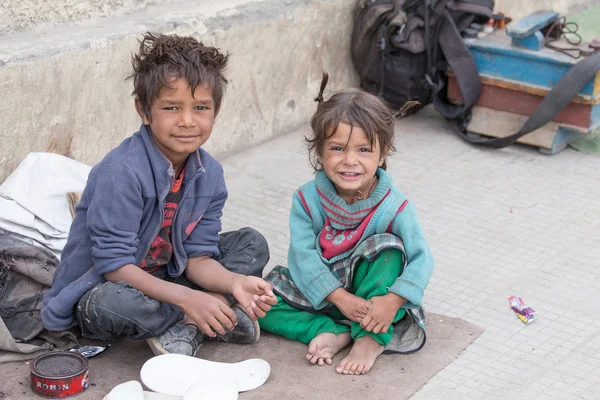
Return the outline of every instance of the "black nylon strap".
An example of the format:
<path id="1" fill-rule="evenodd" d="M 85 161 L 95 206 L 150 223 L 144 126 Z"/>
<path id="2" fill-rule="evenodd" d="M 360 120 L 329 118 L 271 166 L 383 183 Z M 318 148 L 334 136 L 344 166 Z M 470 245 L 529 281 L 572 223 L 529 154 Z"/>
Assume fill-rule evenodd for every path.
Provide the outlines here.
<path id="1" fill-rule="evenodd" d="M 495 148 L 502 148 L 510 145 L 514 143 L 523 136 L 541 127 L 550 121 L 559 113 L 570 104 L 572 100 L 585 86 L 600 68 L 600 53 L 584 59 L 573 66 L 559 81 L 546 96 L 518 132 L 502 138 L 474 138 L 467 136 L 459 119 L 449 120 L 458 135 L 472 143 L 489 146 Z"/>
<path id="2" fill-rule="evenodd" d="M 443 93 L 437 93 L 434 97 L 434 106 L 451 124 L 455 132 L 464 139 L 472 143 L 497 148 L 501 148 L 511 145 L 523 136 L 541 127 L 552 120 L 559 113 L 570 104 L 572 100 L 585 86 L 600 68 L 600 53 L 580 61 L 571 68 L 546 96 L 519 131 L 502 138 L 471 137 L 467 135 L 464 125 L 470 114 L 470 110 L 477 100 L 481 91 L 481 82 L 476 65 L 468 49 L 459 33 L 449 12 L 446 10 L 444 14 L 444 21 L 441 28 L 439 38 L 440 45 L 448 63 L 456 78 L 463 100 L 463 105 L 459 106 L 448 103 Z"/>
<path id="3" fill-rule="evenodd" d="M 434 105 L 441 114 L 448 119 L 455 119 L 464 117 L 475 103 L 480 95 L 482 86 L 477 67 L 452 18 L 449 12 L 445 9 L 443 17 L 444 19 L 440 28 L 439 41 L 441 47 L 448 64 L 455 76 L 463 99 L 463 105 L 456 105 L 450 104 L 444 97 L 446 93 L 435 93 L 433 101 Z"/>

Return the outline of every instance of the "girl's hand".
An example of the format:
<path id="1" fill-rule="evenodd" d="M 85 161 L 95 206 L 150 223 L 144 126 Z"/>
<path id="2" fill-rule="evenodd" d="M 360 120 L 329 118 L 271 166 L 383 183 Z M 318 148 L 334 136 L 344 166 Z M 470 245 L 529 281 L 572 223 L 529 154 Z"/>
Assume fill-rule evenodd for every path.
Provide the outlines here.
<path id="1" fill-rule="evenodd" d="M 338 288 L 326 298 L 332 303 L 351 321 L 360 323 L 367 314 L 369 310 L 369 304 L 366 300 L 348 292 L 342 288 Z"/>
<path id="2" fill-rule="evenodd" d="M 394 293 L 389 293 L 383 296 L 375 296 L 369 299 L 370 307 L 369 311 L 365 318 L 360 322 L 360 326 L 367 331 L 376 334 L 387 332 L 398 310 L 407 301 Z"/>

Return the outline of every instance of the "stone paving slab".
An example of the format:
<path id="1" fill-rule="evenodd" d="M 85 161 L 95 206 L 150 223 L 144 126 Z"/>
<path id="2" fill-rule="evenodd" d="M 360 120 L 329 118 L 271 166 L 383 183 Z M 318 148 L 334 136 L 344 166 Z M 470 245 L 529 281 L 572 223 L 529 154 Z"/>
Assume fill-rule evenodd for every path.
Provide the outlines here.
<path id="1" fill-rule="evenodd" d="M 500 150 L 475 147 L 456 137 L 442 119 L 431 109 L 425 109 L 415 116 L 398 121 L 396 144 L 398 150 L 388 164 L 395 182 L 414 202 L 436 259 L 436 268 L 424 299 L 427 310 L 463 319 L 484 328 L 484 333 L 456 360 L 435 376 L 415 395 L 415 399 L 600 399 L 600 320 L 596 318 L 599 305 L 600 248 L 600 157 L 567 149 L 554 156 L 541 155 L 536 149 L 519 145 Z M 224 160 L 230 196 L 225 210 L 224 229 L 231 229 L 250 224 L 264 233 L 270 243 L 272 256 L 269 267 L 285 262 L 289 235 L 287 222 L 292 192 L 313 176 L 302 139 L 308 131 L 308 124 L 306 129 L 274 140 Z M 527 326 L 518 320 L 507 304 L 510 295 L 522 296 L 526 303 L 538 311 L 539 319 Z"/>

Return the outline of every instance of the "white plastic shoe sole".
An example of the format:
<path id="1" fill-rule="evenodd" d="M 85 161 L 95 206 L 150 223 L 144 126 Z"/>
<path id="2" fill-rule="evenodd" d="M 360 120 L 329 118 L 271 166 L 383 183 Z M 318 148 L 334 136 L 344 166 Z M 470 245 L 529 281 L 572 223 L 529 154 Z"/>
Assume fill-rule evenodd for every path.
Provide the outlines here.
<path id="1" fill-rule="evenodd" d="M 190 387 L 184 394 L 182 400 L 237 400 L 239 394 L 237 384 L 232 378 L 212 378 L 210 379 L 206 379 L 199 381 Z"/>
<path id="2" fill-rule="evenodd" d="M 229 378 L 214 378 L 209 380 L 204 380 L 197 382 L 193 385 L 184 393 L 183 397 L 147 391 L 143 391 L 141 384 L 136 381 L 129 381 L 119 385 L 112 389 L 110 393 L 105 396 L 103 400 L 238 400 L 238 392 L 236 382 Z"/>
<path id="3" fill-rule="evenodd" d="M 164 354 L 152 358 L 145 362 L 140 372 L 141 379 L 145 386 L 155 392 L 177 396 L 183 396 L 187 390 L 200 381 L 225 383 L 229 379 L 237 384 L 236 393 L 254 389 L 262 385 L 268 378 L 270 374 L 270 365 L 263 359 L 251 359 L 236 363 L 220 363 L 178 354 Z M 208 388 L 214 385 L 204 385 Z"/>

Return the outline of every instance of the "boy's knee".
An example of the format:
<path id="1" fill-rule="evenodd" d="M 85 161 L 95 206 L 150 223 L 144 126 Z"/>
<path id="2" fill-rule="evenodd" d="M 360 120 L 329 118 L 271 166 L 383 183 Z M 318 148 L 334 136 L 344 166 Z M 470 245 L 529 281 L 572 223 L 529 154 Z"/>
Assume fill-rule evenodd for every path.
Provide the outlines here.
<path id="1" fill-rule="evenodd" d="M 97 310 L 111 310 L 114 308 L 117 295 L 125 286 L 124 282 L 115 283 L 111 282 L 106 282 L 97 285 L 83 295 L 77 303 L 75 314 L 83 336 L 101 340 L 108 340 L 112 339 L 112 335 L 105 329 L 106 325 L 110 323 L 104 315 Z"/>
<path id="2" fill-rule="evenodd" d="M 258 231 L 253 228 L 249 227 L 244 227 L 239 231 L 246 235 L 252 235 L 255 240 L 255 245 L 258 253 L 261 253 L 261 256 L 265 263 L 269 261 L 269 248 L 268 243 L 265 237 Z"/>
<path id="3" fill-rule="evenodd" d="M 78 322 L 85 336 L 97 339 L 109 340 L 122 335 L 126 335 L 136 339 L 154 336 L 183 318 L 183 312 L 168 304 L 151 299 L 125 282 L 106 282 L 96 286 L 85 294 L 78 302 L 76 312 Z"/>
<path id="4" fill-rule="evenodd" d="M 241 234 L 248 237 L 253 245 L 254 257 L 252 262 L 249 267 L 248 275 L 262 277 L 262 273 L 264 268 L 270 259 L 270 255 L 268 243 L 264 236 L 256 230 L 250 227 L 245 227 L 239 230 Z"/>
<path id="5" fill-rule="evenodd" d="M 229 270 L 233 272 L 251 276 L 262 277 L 262 272 L 264 268 L 269 260 L 269 249 L 268 244 L 263 235 L 253 228 L 245 227 L 237 231 L 227 232 L 221 235 L 220 247 L 222 251 L 222 257 L 219 261 Z"/>
<path id="6" fill-rule="evenodd" d="M 77 305 L 77 313 L 80 319 L 85 322 L 95 324 L 102 324 L 103 316 L 98 310 L 106 310 L 109 312 L 123 312 L 122 308 L 132 304 L 133 297 L 138 295 L 132 291 L 138 292 L 125 282 L 105 282 L 95 286 L 81 297 Z"/>
<path id="7" fill-rule="evenodd" d="M 88 314 L 90 310 L 90 305 L 98 306 L 98 305 L 104 308 L 111 309 L 110 305 L 116 298 L 118 293 L 124 289 L 126 285 L 125 281 L 116 283 L 112 282 L 105 282 L 97 285 L 83 295 L 80 299 L 77 306 L 78 311 L 84 314 Z"/>

